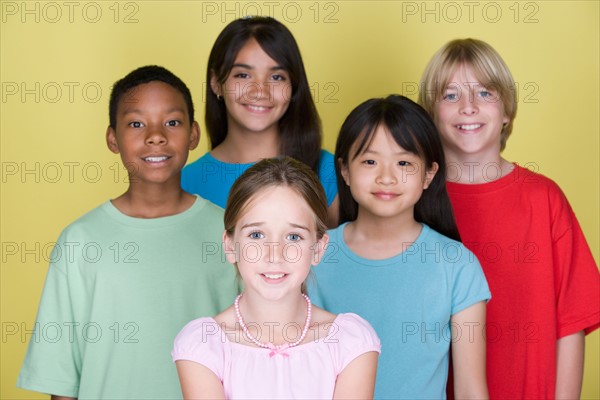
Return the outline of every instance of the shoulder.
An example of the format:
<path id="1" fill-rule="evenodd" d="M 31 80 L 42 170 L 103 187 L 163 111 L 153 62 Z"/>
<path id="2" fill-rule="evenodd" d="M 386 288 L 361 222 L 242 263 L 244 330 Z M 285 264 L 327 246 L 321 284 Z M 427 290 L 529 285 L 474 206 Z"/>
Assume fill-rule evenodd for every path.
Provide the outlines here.
<path id="1" fill-rule="evenodd" d="M 196 160 L 190 163 L 183 168 L 182 173 L 189 173 L 203 167 L 203 165 L 213 163 L 218 163 L 219 161 L 214 158 L 210 155 L 210 152 L 206 153 Z"/>
<path id="2" fill-rule="evenodd" d="M 533 170 L 516 165 L 514 173 L 516 174 L 515 180 L 517 180 L 519 184 L 519 190 L 530 196 L 535 195 L 548 196 L 552 199 L 564 199 L 565 197 L 562 190 L 556 182 L 549 178 Z"/>
<path id="3" fill-rule="evenodd" d="M 330 152 L 324 149 L 321 149 L 320 152 L 320 163 L 321 165 L 325 164 L 329 164 L 333 163 L 334 159 L 334 155 Z"/>
<path id="4" fill-rule="evenodd" d="M 224 215 L 224 209 L 215 204 L 199 195 L 195 195 L 197 196 L 195 203 L 192 207 L 198 213 L 198 217 L 205 218 L 211 218 L 217 220 L 222 224 Z"/>
<path id="5" fill-rule="evenodd" d="M 224 345 L 225 337 L 219 323 L 212 318 L 208 317 L 203 317 L 192 321 L 185 325 L 176 337 L 174 342 L 173 357 L 189 354 L 197 352 L 204 347 L 213 348 Z"/>
<path id="6" fill-rule="evenodd" d="M 101 224 L 111 224 L 114 205 L 113 207 L 109 199 L 107 201 L 87 212 L 72 222 L 63 229 L 62 235 L 75 234 L 81 234 L 90 231 L 90 227 L 94 227 Z"/>
<path id="7" fill-rule="evenodd" d="M 474 264 L 479 266 L 479 262 L 473 253 L 465 247 L 463 243 L 450 238 L 438 232 L 427 225 L 423 223 L 423 230 L 420 241 L 416 243 L 423 248 L 417 249 L 425 253 L 433 251 L 437 252 L 442 256 L 440 260 L 453 264 Z"/>
<path id="8" fill-rule="evenodd" d="M 358 315 L 353 313 L 342 313 L 337 315 L 331 326 L 328 339 L 332 340 L 336 339 L 345 343 L 345 347 L 352 348 L 356 346 L 362 346 L 366 345 L 374 348 L 380 348 L 380 341 L 378 335 L 368 321 L 367 321 Z"/>

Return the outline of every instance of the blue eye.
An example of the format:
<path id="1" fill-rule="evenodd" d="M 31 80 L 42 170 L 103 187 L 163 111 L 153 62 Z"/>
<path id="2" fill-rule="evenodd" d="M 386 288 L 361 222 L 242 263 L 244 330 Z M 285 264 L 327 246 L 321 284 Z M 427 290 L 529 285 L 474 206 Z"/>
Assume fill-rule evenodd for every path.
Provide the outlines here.
<path id="1" fill-rule="evenodd" d="M 295 234 L 293 233 L 288 235 L 288 240 L 293 241 L 298 241 L 302 240 L 302 238 L 299 234 Z"/>
<path id="2" fill-rule="evenodd" d="M 256 239 L 256 240 L 264 238 L 264 234 L 263 234 L 260 232 L 251 232 L 249 235 L 250 238 L 252 239 Z"/>
<path id="3" fill-rule="evenodd" d="M 458 94 L 454 93 L 447 93 L 443 96 L 443 100 L 450 102 L 454 102 L 458 101 L 459 97 Z"/>

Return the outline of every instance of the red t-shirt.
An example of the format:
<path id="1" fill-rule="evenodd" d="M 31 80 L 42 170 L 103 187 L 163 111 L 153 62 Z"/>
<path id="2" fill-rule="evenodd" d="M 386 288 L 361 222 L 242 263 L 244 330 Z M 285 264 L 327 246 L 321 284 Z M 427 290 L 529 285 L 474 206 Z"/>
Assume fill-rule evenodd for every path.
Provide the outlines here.
<path id="1" fill-rule="evenodd" d="M 584 330 L 587 334 L 600 326 L 600 274 L 573 211 L 559 187 L 550 179 L 517 166 L 510 174 L 492 182 L 470 185 L 448 182 L 447 186 L 458 226 L 464 245 L 476 254 L 483 268 L 493 297 L 487 306 L 486 336 L 487 340 L 487 376 L 490 399 L 531 399 L 554 398 L 556 377 L 556 339 Z"/>

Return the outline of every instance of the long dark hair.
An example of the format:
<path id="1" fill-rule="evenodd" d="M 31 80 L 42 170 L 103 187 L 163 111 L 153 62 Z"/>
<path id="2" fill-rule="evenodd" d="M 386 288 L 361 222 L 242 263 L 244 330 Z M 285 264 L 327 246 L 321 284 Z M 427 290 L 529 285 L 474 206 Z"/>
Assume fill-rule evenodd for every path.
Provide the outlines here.
<path id="1" fill-rule="evenodd" d="M 432 228 L 450 238 L 460 241 L 460 236 L 454 219 L 453 212 L 446 188 L 446 170 L 444 153 L 437 129 L 427 112 L 419 105 L 407 98 L 399 95 L 391 95 L 385 98 L 378 98 L 367 100 L 354 109 L 343 123 L 336 145 L 335 154 L 338 185 L 338 194 L 340 202 L 340 223 L 356 220 L 358 213 L 358 206 L 341 174 L 342 165 L 347 166 L 351 160 L 366 150 L 379 126 L 385 126 L 397 144 L 404 149 L 417 155 L 423 160 L 427 169 L 431 168 L 435 161 L 438 165 L 438 172 L 415 206 L 414 215 L 416 221 L 427 224 Z M 351 148 L 359 140 L 359 146 L 354 154 L 350 154 Z"/>
<path id="2" fill-rule="evenodd" d="M 223 142 L 227 134 L 227 112 L 224 102 L 217 99 L 210 86 L 211 78 L 215 77 L 219 84 L 223 84 L 231 71 L 234 61 L 242 47 L 251 39 L 255 39 L 263 50 L 289 74 L 292 86 L 292 95 L 288 109 L 279 121 L 279 128 L 281 144 L 280 154 L 290 156 L 303 162 L 317 173 L 321 143 L 321 123 L 310 90 L 299 48 L 290 31 L 281 23 L 270 17 L 249 17 L 235 20 L 226 26 L 215 41 L 209 57 L 207 72 L 206 106 L 205 121 L 213 149 Z"/>

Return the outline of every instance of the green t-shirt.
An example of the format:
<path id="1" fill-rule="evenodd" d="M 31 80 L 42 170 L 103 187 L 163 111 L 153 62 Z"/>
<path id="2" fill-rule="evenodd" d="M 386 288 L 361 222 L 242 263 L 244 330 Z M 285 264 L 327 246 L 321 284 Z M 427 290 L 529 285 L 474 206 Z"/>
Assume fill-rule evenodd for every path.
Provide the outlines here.
<path id="1" fill-rule="evenodd" d="M 198 197 L 192 207 L 177 215 L 151 219 L 134 218 L 122 214 L 109 201 L 83 216 L 65 229 L 54 247 L 35 326 L 17 383 L 18 387 L 50 394 L 93 399 L 161 399 L 182 398 L 175 366 L 170 356 L 174 338 L 186 323 L 201 316 L 214 315 L 231 305 L 238 291 L 234 268 L 226 262 L 221 246 L 223 227 L 223 210 Z"/>

